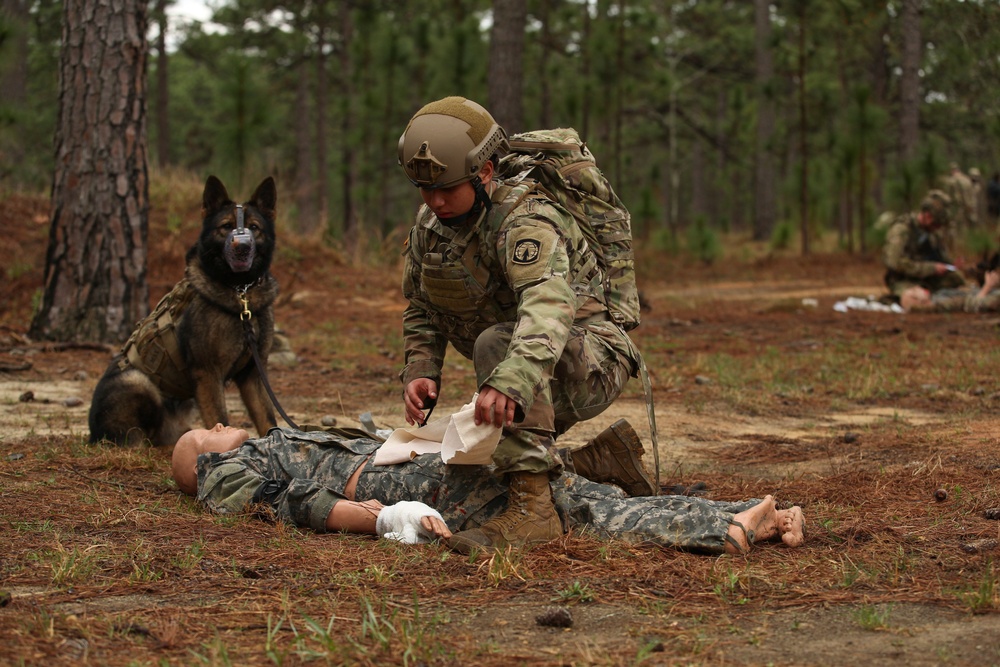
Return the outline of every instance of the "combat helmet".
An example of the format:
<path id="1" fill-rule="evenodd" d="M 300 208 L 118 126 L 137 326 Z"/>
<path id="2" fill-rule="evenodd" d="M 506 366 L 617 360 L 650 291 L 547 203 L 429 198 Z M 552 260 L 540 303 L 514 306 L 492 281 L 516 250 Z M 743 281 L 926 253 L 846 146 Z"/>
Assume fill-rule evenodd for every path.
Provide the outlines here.
<path id="1" fill-rule="evenodd" d="M 432 189 L 447 188 L 472 179 L 477 176 L 483 164 L 495 154 L 503 154 L 510 150 L 507 135 L 487 110 L 477 103 L 462 97 L 452 96 L 427 104 L 413 116 L 398 142 L 398 160 L 410 181 L 418 187 Z"/>
<path id="2" fill-rule="evenodd" d="M 950 218 L 949 211 L 952 201 L 951 197 L 943 191 L 938 189 L 931 189 L 923 199 L 920 207 L 921 211 L 929 212 L 932 216 L 933 224 L 939 227 L 946 226 L 949 222 Z"/>

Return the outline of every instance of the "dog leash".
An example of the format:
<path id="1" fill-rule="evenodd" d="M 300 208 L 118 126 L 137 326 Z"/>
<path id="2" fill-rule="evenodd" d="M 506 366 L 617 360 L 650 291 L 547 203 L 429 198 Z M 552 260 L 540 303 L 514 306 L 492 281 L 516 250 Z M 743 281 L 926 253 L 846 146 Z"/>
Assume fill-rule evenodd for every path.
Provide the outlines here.
<path id="1" fill-rule="evenodd" d="M 251 351 L 262 382 L 273 405 L 280 415 L 293 429 L 301 430 L 297 424 L 289 417 L 280 404 L 270 385 L 264 365 L 259 355 L 256 338 L 251 321 L 252 317 L 246 292 L 250 285 L 246 285 L 237 289 L 237 295 L 243 309 L 240 315 L 248 345 Z"/>

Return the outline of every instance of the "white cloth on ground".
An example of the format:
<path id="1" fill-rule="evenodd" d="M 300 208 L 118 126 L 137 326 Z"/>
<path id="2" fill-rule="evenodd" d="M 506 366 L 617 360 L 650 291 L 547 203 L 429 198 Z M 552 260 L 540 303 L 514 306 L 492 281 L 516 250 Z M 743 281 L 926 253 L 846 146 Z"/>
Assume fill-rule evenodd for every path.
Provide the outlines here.
<path id="1" fill-rule="evenodd" d="M 858 310 L 882 312 L 902 313 L 906 312 L 898 303 L 886 304 L 879 301 L 873 297 L 864 298 L 856 297 L 848 297 L 846 300 L 835 303 L 833 309 L 838 312 L 846 312 L 849 310 Z"/>

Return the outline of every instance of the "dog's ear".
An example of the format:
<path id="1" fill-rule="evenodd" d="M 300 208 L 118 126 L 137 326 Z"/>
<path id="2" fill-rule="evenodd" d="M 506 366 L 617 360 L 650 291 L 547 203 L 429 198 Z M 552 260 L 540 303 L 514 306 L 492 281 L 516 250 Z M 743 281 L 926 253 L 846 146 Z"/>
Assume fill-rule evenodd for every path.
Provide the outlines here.
<path id="1" fill-rule="evenodd" d="M 206 182 L 203 194 L 203 212 L 206 213 L 217 211 L 227 205 L 233 203 L 223 183 L 215 175 L 210 175 Z"/>
<path id="2" fill-rule="evenodd" d="M 274 178 L 269 176 L 258 185 L 251 198 L 249 203 L 268 216 L 273 218 L 276 208 L 276 188 Z"/>

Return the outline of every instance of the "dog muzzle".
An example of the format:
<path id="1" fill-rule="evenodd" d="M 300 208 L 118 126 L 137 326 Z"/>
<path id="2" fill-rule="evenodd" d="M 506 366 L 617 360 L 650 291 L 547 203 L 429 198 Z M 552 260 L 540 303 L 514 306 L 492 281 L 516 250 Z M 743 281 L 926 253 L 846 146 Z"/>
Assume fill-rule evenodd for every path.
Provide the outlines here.
<path id="1" fill-rule="evenodd" d="M 224 256 L 231 270 L 238 273 L 250 271 L 255 255 L 255 242 L 253 234 L 245 228 L 244 219 L 244 210 L 242 205 L 236 204 L 236 211 L 237 226 L 227 236 L 224 248 Z"/>

